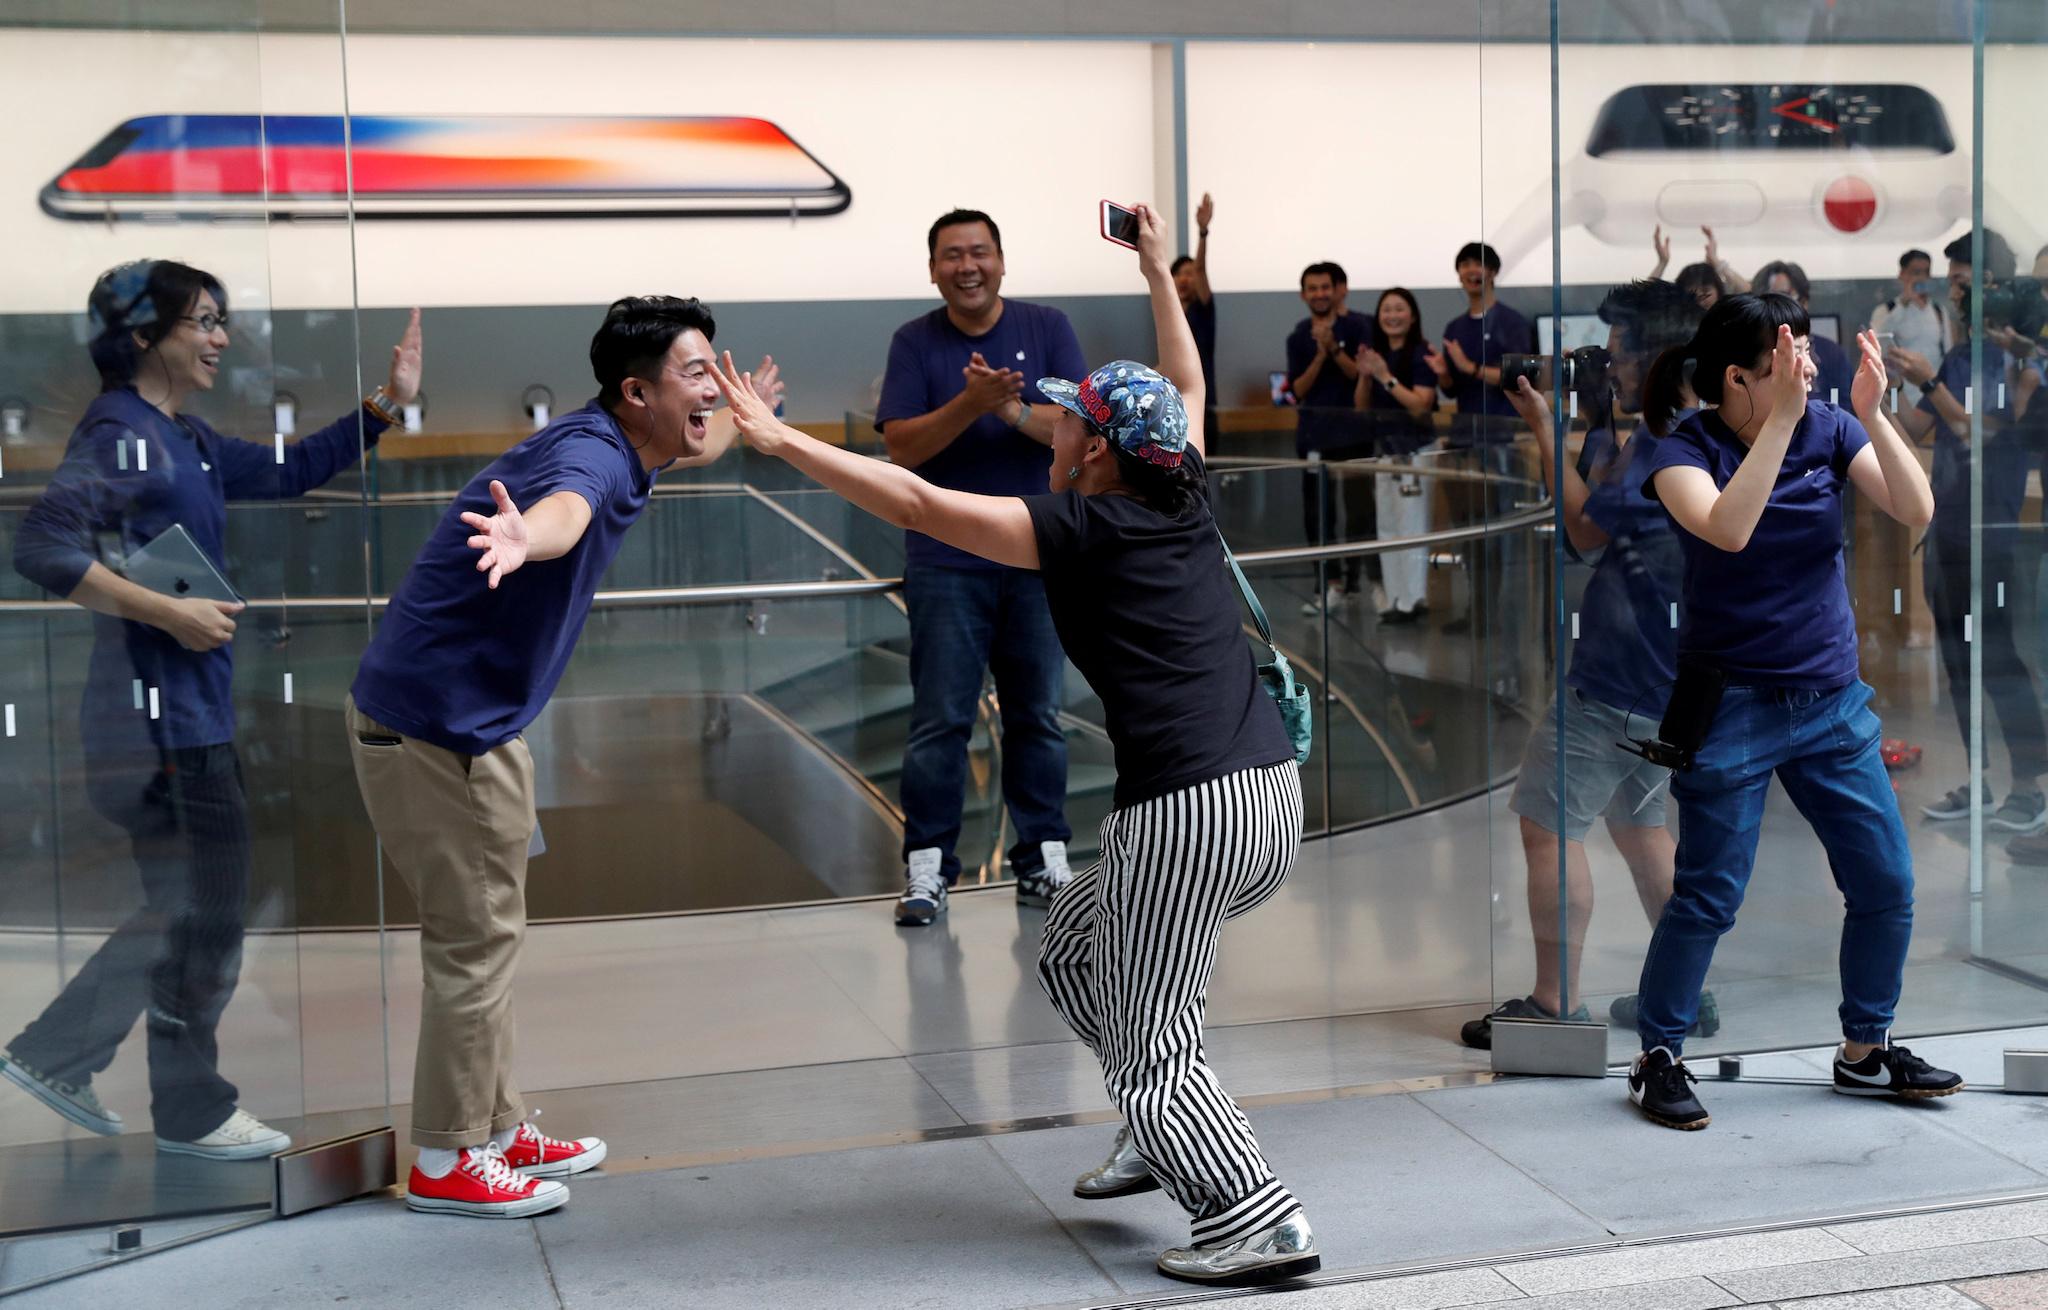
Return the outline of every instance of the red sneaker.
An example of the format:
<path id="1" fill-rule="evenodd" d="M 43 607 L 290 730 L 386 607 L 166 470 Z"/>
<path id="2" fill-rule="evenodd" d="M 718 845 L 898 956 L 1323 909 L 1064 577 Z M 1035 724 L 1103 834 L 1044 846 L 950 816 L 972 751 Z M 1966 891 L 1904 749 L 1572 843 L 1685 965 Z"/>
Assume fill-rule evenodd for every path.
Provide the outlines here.
<path id="1" fill-rule="evenodd" d="M 480 1217 L 519 1218 L 548 1212 L 567 1202 L 569 1191 L 563 1184 L 530 1178 L 510 1168 L 502 1151 L 493 1145 L 465 1150 L 454 1167 L 443 1178 L 429 1178 L 415 1166 L 408 1179 L 406 1203 L 410 1210 L 469 1215 Z"/>
<path id="2" fill-rule="evenodd" d="M 566 1177 L 595 1167 L 606 1158 L 608 1148 L 603 1139 L 586 1137 L 571 1141 L 555 1139 L 539 1132 L 530 1120 L 519 1125 L 514 1141 L 504 1152 L 506 1164 L 530 1178 Z"/>

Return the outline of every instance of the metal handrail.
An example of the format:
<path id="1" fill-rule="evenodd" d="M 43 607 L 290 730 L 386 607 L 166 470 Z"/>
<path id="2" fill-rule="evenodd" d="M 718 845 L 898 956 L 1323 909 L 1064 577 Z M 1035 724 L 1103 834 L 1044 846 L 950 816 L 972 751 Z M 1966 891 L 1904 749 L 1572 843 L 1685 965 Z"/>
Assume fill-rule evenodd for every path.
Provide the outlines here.
<path id="1" fill-rule="evenodd" d="M 594 596 L 593 606 L 639 608 L 667 605 L 709 605 L 759 600 L 837 598 L 889 594 L 901 588 L 901 577 L 804 581 L 711 584 L 685 587 L 600 591 Z M 1547 503 L 1486 524 L 1403 537 L 1321 546 L 1292 547 L 1237 553 L 1238 562 L 1245 567 L 1340 559 L 1482 539 L 1546 523 L 1553 514 Z M 257 597 L 246 602 L 250 610 L 345 611 L 386 608 L 389 596 L 357 596 Z M 80 610 L 72 601 L 0 601 L 0 614 Z"/>

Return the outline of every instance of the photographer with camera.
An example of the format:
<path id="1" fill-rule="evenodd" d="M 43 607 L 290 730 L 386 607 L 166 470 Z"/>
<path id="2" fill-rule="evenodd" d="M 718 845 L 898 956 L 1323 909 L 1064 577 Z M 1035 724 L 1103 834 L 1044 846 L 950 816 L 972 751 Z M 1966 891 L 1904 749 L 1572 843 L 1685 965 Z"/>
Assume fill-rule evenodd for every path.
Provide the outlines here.
<path id="1" fill-rule="evenodd" d="M 1667 769 L 1617 748 L 1663 716 L 1675 670 L 1675 641 L 1667 613 L 1678 597 L 1683 564 L 1665 513 L 1642 492 L 1656 438 L 1643 424 L 1620 433 L 1620 415 L 1640 412 L 1649 365 L 1660 353 L 1690 340 L 1702 316 L 1696 298 L 1670 283 L 1648 280 L 1612 289 L 1598 312 L 1610 328 L 1607 348 L 1585 347 L 1569 356 L 1573 386 L 1592 425 L 1577 463 L 1555 463 L 1553 418 L 1542 392 L 1524 376 L 1511 396 L 1536 438 L 1547 484 L 1560 507 L 1566 540 L 1573 557 L 1594 562 L 1580 601 L 1566 693 L 1539 717 L 1524 753 L 1510 806 L 1519 816 L 1537 973 L 1531 991 L 1462 1026 L 1466 1045 L 1489 1050 L 1493 1017 L 1556 1019 L 1567 997 L 1576 998 L 1583 943 L 1595 898 L 1584 838 L 1600 817 L 1632 877 L 1642 908 L 1653 925 L 1670 895 L 1675 845 L 1666 824 Z M 1559 836 L 1565 838 L 1566 974 L 1559 971 Z M 1711 1037 L 1720 1027 L 1714 998 L 1705 991 L 1691 1032 Z M 1622 997 L 1614 1004 L 1613 1021 L 1634 1026 L 1636 998 Z M 1560 733 L 1565 767 L 1559 773 Z"/>
<path id="2" fill-rule="evenodd" d="M 1933 494 L 1911 448 L 1883 416 L 1886 371 L 1875 335 L 1860 335 L 1861 362 L 1851 392 L 1855 414 L 1809 396 L 1815 366 L 1803 345 L 1811 327 L 1805 310 L 1789 296 L 1732 295 L 1710 309 L 1690 342 L 1660 355 L 1646 383 L 1645 422 L 1661 438 L 1650 455 L 1648 493 L 1664 503 L 1685 555 L 1674 706 L 1686 705 L 1690 732 L 1659 735 L 1678 758 L 1671 789 L 1681 811 L 1673 890 L 1651 940 L 1639 988 L 1639 1056 L 1628 1075 L 1629 1098 L 1653 1123 L 1686 1130 L 1709 1124 L 1680 1055 L 1718 939 L 1733 926 L 1753 865 L 1773 774 L 1823 844 L 1846 907 L 1840 950 L 1842 1046 L 1833 1063 L 1834 1088 L 1847 1095 L 1918 1098 L 1951 1095 L 1963 1081 L 1888 1043 L 1913 927 L 1913 867 L 1907 835 L 1880 751 L 1881 726 L 1860 676 L 1856 627 L 1843 563 L 1844 496 L 1849 487 L 1907 527 L 1923 527 L 1934 518 Z M 1703 410 L 1678 422 L 1688 373 Z"/>
<path id="3" fill-rule="evenodd" d="M 1985 818 L 1987 826 L 2024 835 L 2048 830 L 2048 805 L 2039 780 L 2048 770 L 2048 738 L 2033 677 L 2016 649 L 2012 607 L 1975 603 L 1971 585 L 1971 423 L 1969 406 L 1973 403 L 1984 422 L 1980 570 L 1986 592 L 2003 583 L 2016 592 L 2017 525 L 2023 504 L 2030 460 L 2026 442 L 2012 427 L 2021 371 L 1999 341 L 2010 341 L 2014 307 L 2026 303 L 1998 284 L 2010 279 L 2016 262 L 2003 239 L 1987 229 L 1983 265 L 1994 287 L 1986 293 L 1982 371 L 1973 377 L 1970 334 L 1973 240 L 1968 234 L 1947 245 L 1949 294 L 1959 322 L 1956 341 L 1937 367 L 1922 353 L 1895 346 L 1886 359 L 1909 382 L 1924 389 L 1917 404 L 1900 412 L 1901 426 L 1916 441 L 1933 432 L 1934 521 L 1924 543 L 1924 584 L 1961 739 L 1969 742 L 1970 642 L 1980 646 L 1982 687 L 1995 708 L 2010 757 L 2012 782 L 2006 801 Z M 1967 819 L 1973 806 L 1968 781 L 1921 809 L 1927 819 L 1938 821 Z M 1981 799 L 1988 810 L 1992 799 L 1987 784 Z"/>

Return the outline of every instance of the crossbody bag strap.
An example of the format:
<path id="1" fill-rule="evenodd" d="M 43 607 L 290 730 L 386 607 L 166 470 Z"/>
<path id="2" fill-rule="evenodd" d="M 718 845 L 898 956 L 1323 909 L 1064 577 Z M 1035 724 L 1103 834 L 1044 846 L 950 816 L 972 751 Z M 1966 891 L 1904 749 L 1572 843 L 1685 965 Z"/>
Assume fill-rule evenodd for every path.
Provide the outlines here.
<path id="1" fill-rule="evenodd" d="M 1269 622 L 1263 607 L 1222 535 L 1219 526 L 1218 531 L 1219 543 L 1245 603 L 1250 610 L 1261 638 L 1272 649 L 1273 643 Z"/>

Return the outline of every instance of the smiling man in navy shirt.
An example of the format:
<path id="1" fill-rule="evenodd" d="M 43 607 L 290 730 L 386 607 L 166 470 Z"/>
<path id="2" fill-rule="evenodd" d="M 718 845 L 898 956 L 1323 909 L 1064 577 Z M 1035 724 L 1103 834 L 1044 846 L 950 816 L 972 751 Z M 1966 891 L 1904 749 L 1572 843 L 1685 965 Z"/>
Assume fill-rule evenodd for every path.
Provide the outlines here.
<path id="1" fill-rule="evenodd" d="M 513 446 L 469 481 L 425 541 L 378 625 L 345 704 L 349 746 L 364 803 L 383 849 L 419 906 L 423 988 L 411 1110 L 412 1140 L 421 1150 L 406 1189 L 409 1209 L 479 1217 L 519 1218 L 555 1209 L 569 1198 L 559 1179 L 598 1165 L 607 1149 L 600 1139 L 556 1140 L 533 1128 L 514 1080 L 512 983 L 526 927 L 525 888 L 529 854 L 538 846 L 533 761 L 522 734 L 545 706 L 568 665 L 602 579 L 665 468 L 709 463 L 729 447 L 736 431 L 728 414 L 712 414 L 719 392 L 711 376 L 713 317 L 697 300 L 653 295 L 612 303 L 589 348 L 599 396 Z M 772 361 L 764 359 L 754 384 L 775 404 L 781 391 Z"/>
<path id="2" fill-rule="evenodd" d="M 985 669 L 993 674 L 1001 708 L 1003 756 L 1002 789 L 1017 837 L 1008 854 L 1021 902 L 1042 905 L 1069 879 L 1065 843 L 1072 834 L 1065 817 L 1066 751 L 1058 716 L 1065 664 L 1038 573 L 991 564 L 916 532 L 908 532 L 904 586 L 911 636 L 912 717 L 900 786 L 905 822 L 906 889 L 896 908 L 899 925 L 927 925 L 945 910 L 948 889 L 960 874 L 957 855 L 969 741 Z M 1056 412 L 1028 379 L 1084 376 L 1088 371 L 1071 324 L 1057 309 L 1000 296 L 1005 267 L 999 228 L 984 212 L 958 209 L 941 216 L 928 231 L 929 273 L 945 304 L 899 328 L 892 341 L 875 421 L 892 460 L 941 487 L 990 495 L 1040 495 L 1047 489 Z"/>

